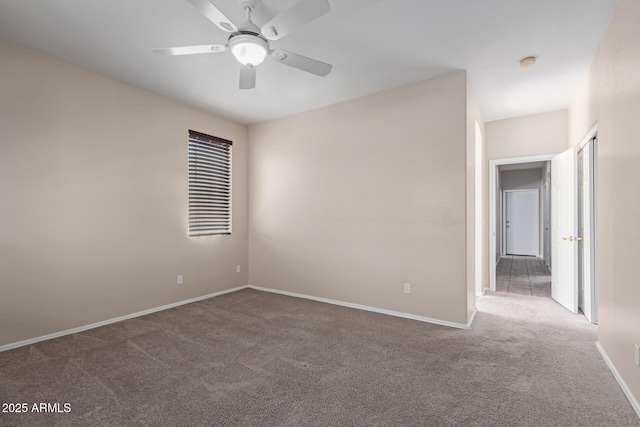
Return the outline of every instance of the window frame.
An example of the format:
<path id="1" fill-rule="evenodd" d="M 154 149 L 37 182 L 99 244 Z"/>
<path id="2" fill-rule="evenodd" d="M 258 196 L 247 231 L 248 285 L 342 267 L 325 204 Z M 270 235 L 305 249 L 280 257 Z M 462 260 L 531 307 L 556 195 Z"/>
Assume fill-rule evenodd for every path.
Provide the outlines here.
<path id="1" fill-rule="evenodd" d="M 232 141 L 195 131 L 190 129 L 188 135 L 188 237 L 203 237 L 221 235 L 230 235 L 232 231 Z"/>

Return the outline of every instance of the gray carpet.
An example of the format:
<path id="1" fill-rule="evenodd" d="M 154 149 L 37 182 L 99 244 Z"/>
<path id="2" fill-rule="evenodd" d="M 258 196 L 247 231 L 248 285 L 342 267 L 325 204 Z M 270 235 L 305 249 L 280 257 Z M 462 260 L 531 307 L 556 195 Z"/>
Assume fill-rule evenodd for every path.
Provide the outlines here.
<path id="1" fill-rule="evenodd" d="M 465 331 L 253 290 L 242 291 L 14 350 L 0 353 L 0 402 L 69 402 L 71 413 L 0 414 L 1 426 L 132 426 L 217 425 L 288 426 L 640 426 L 640 422 L 594 346 L 597 330 L 582 317 L 567 312 L 550 299 L 514 294 L 489 294 L 478 301 L 479 311 L 471 331 Z"/>

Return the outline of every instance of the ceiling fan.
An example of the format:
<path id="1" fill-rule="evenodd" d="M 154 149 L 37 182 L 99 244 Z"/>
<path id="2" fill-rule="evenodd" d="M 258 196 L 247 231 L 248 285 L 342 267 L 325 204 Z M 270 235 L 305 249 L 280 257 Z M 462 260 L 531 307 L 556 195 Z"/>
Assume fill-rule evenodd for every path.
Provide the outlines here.
<path id="1" fill-rule="evenodd" d="M 289 9 L 272 19 L 259 29 L 251 20 L 251 14 L 258 5 L 260 0 L 243 0 L 241 4 L 246 13 L 247 20 L 239 25 L 234 24 L 221 10 L 225 0 L 186 0 L 222 30 L 231 34 L 226 45 L 216 44 L 154 49 L 155 53 L 172 56 L 223 52 L 229 49 L 241 65 L 239 89 L 251 89 L 255 87 L 256 77 L 256 67 L 261 64 L 268 55 L 277 62 L 320 76 L 325 76 L 331 71 L 332 65 L 294 53 L 280 49 L 270 49 L 269 41 L 278 40 L 296 29 L 316 19 L 330 11 L 328 0 L 300 0 Z"/>

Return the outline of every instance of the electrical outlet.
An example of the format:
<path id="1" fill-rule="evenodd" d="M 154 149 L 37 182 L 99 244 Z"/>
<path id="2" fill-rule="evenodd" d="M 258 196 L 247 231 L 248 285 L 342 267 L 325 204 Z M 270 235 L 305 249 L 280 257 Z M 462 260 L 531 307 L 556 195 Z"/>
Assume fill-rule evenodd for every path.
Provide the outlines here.
<path id="1" fill-rule="evenodd" d="M 183 275 L 178 275 L 177 278 L 177 283 L 178 285 L 182 285 L 184 282 Z"/>
<path id="2" fill-rule="evenodd" d="M 240 273 L 241 271 L 241 265 L 237 265 L 236 268 L 236 273 Z"/>
<path id="3" fill-rule="evenodd" d="M 640 346 L 639 344 L 635 344 L 635 361 L 636 365 L 640 367 Z"/>
<path id="4" fill-rule="evenodd" d="M 404 286 L 404 293 L 406 294 L 410 294 L 411 292 L 411 284 L 409 283 L 405 283 Z"/>

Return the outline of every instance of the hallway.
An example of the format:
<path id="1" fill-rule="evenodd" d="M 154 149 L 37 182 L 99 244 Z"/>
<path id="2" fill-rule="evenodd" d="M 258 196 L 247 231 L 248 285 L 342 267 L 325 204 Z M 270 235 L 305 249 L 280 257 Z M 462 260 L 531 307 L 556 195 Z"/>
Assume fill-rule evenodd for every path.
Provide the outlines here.
<path id="1" fill-rule="evenodd" d="M 544 297 L 551 297 L 551 275 L 541 258 L 528 256 L 516 256 L 509 255 L 501 257 L 496 267 L 496 291 L 524 295 Z"/>

